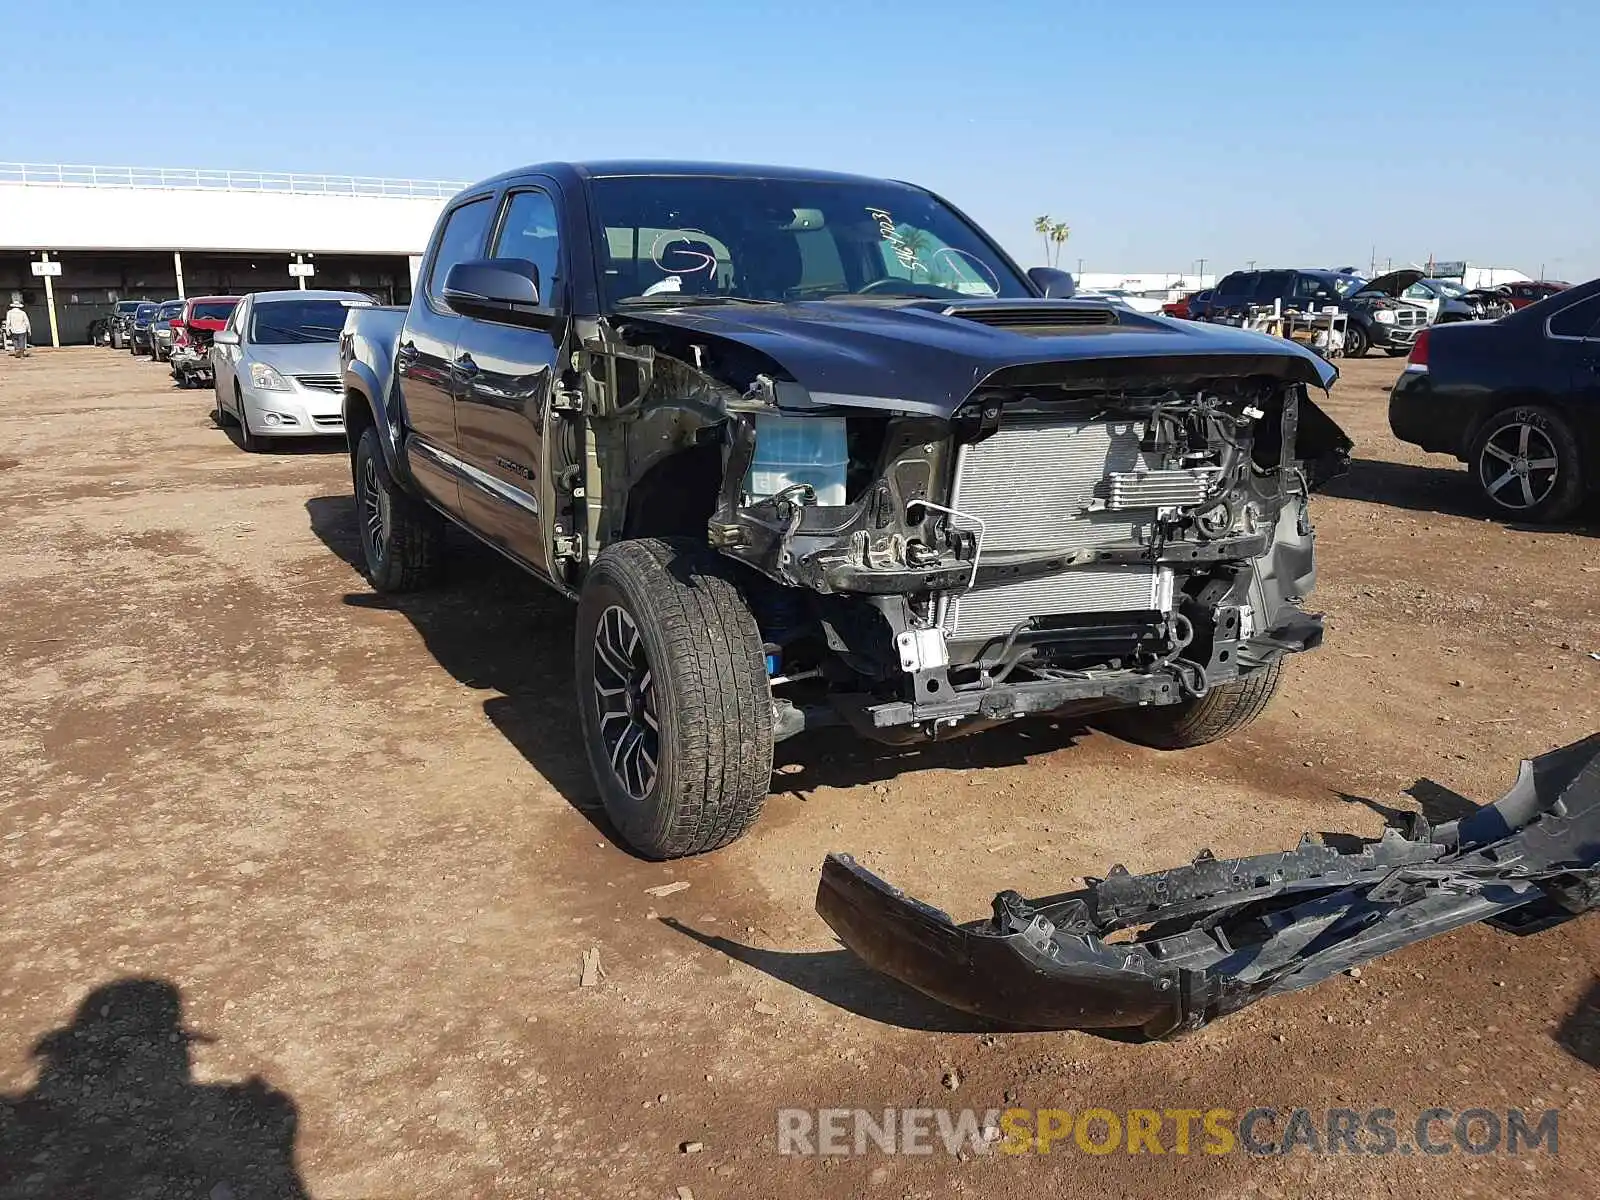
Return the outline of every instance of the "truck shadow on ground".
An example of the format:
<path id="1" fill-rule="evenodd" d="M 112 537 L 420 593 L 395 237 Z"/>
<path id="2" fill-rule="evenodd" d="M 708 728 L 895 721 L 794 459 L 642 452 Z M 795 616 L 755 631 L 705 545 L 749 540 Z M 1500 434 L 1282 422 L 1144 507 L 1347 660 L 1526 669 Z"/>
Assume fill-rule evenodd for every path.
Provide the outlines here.
<path id="1" fill-rule="evenodd" d="M 1324 484 L 1320 494 L 1409 510 L 1479 520 L 1498 520 L 1509 529 L 1535 533 L 1563 532 L 1586 536 L 1600 536 L 1600 524 L 1593 501 L 1580 513 L 1575 523 L 1542 525 L 1497 518 L 1463 466 L 1443 468 L 1354 457 L 1348 473 Z"/>
<path id="2" fill-rule="evenodd" d="M 191 1045 L 210 1039 L 183 1026 L 180 991 L 168 980 L 125 977 L 88 992 L 69 1026 L 44 1034 L 32 1047 L 39 1067 L 36 1085 L 20 1095 L 0 1095 L 0 1195 L 23 1197 L 195 1196 L 237 1200 L 260 1196 L 294 1200 L 309 1195 L 293 1161 L 298 1114 L 292 1099 L 255 1076 L 241 1083 L 201 1084 L 192 1077 Z"/>
<path id="3" fill-rule="evenodd" d="M 1600 1068 L 1600 977 L 1597 977 L 1584 997 L 1562 1024 L 1556 1035 L 1558 1043 L 1567 1051 L 1591 1067 Z"/>
<path id="4" fill-rule="evenodd" d="M 882 782 L 914 771 L 966 771 L 1025 765 L 1031 758 L 1074 747 L 1091 728 L 1083 721 L 1042 717 L 1023 719 L 961 737 L 906 745 L 889 745 L 862 738 L 846 728 L 831 728 L 800 735 L 776 747 L 773 791 L 802 792 L 821 787 L 846 788 Z"/>
<path id="5" fill-rule="evenodd" d="M 494 693 L 481 704 L 485 716 L 537 773 L 616 845 L 626 849 L 605 817 L 588 769 L 579 720 L 573 704 L 572 657 L 575 612 L 570 604 L 509 562 L 451 528 L 447 533 L 446 578 L 428 591 L 398 595 L 355 592 L 342 598 L 346 606 L 401 612 L 418 632 L 430 654 L 456 681 L 471 689 Z M 329 549 L 358 572 L 363 569 L 354 501 L 349 495 L 314 497 L 305 503 L 313 532 Z"/>
<path id="6" fill-rule="evenodd" d="M 398 596 L 356 591 L 343 597 L 348 606 L 400 612 L 410 621 L 435 659 L 454 679 L 471 689 L 496 693 L 482 703 L 485 716 L 539 774 L 616 845 L 627 850 L 604 815 L 590 773 L 574 701 L 573 664 L 575 607 L 511 563 L 453 528 L 447 534 L 447 578 L 432 590 Z M 887 746 L 860 739 L 845 729 L 825 729 L 779 744 L 772 791 L 795 792 L 822 786 L 849 787 L 886 780 L 913 770 L 986 768 L 1022 764 L 1032 757 L 1072 746 L 1085 725 L 1040 718 L 1005 726 L 975 736 L 909 747 Z M 312 532 L 338 557 L 358 572 L 363 569 L 354 499 L 350 495 L 313 497 L 305 503 Z"/>

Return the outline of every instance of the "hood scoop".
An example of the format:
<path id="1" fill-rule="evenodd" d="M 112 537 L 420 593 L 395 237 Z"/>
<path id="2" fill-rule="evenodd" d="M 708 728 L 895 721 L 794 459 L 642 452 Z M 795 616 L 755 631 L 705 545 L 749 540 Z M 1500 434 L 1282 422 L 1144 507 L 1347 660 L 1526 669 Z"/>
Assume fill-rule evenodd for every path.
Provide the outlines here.
<path id="1" fill-rule="evenodd" d="M 1029 336 L 1053 336 L 1064 329 L 1113 326 L 1120 322 L 1114 308 L 1104 305 L 1069 305 L 1045 303 L 1036 305 L 1026 304 L 998 305 L 951 305 L 942 310 L 942 315 L 955 317 Z"/>

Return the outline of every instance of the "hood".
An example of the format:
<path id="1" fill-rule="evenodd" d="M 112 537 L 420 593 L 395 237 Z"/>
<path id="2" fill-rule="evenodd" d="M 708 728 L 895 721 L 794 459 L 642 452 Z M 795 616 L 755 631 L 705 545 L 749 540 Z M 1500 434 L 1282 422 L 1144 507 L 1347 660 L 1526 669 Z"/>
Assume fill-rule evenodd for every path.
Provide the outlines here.
<path id="1" fill-rule="evenodd" d="M 1137 386 L 1220 376 L 1263 375 L 1327 389 L 1339 373 L 1324 360 L 1290 342 L 1264 334 L 1137 313 L 1124 308 L 1075 301 L 1026 299 L 967 301 L 816 301 L 766 305 L 732 304 L 619 313 L 617 327 L 653 342 L 652 331 L 679 331 L 704 342 L 723 340 L 759 352 L 804 387 L 806 397 L 780 387 L 777 402 L 784 408 L 842 406 L 948 417 L 982 384 L 1022 386 L 1039 381 L 1089 387 Z"/>
<path id="2" fill-rule="evenodd" d="M 1397 297 L 1408 288 L 1427 276 L 1423 270 L 1412 268 L 1405 268 L 1381 275 L 1366 283 L 1360 290 L 1367 292 L 1378 291 L 1393 297 Z"/>
<path id="3" fill-rule="evenodd" d="M 336 342 L 284 345 L 254 345 L 249 347 L 247 356 L 250 360 L 267 364 L 283 375 L 314 374 L 338 374 L 340 370 L 339 346 Z"/>

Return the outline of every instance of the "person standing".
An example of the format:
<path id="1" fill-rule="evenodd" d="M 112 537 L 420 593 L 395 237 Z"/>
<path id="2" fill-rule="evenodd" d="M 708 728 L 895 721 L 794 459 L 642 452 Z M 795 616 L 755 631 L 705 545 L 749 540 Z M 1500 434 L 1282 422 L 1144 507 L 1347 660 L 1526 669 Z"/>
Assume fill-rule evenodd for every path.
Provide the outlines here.
<path id="1" fill-rule="evenodd" d="M 31 330 L 31 323 L 19 299 L 12 299 L 4 321 L 4 329 L 7 347 L 14 357 L 21 358 L 27 354 L 27 345 Z"/>

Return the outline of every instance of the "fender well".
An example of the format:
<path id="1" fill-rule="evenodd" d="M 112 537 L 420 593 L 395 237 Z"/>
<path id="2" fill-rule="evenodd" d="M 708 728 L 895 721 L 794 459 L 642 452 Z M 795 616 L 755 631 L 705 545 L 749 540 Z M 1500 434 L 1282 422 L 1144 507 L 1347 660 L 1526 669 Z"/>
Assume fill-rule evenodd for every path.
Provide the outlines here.
<path id="1" fill-rule="evenodd" d="M 386 464 L 392 477 L 406 486 L 411 486 L 411 478 L 403 456 L 394 439 L 391 418 L 383 401 L 384 392 L 367 363 L 356 360 L 346 364 L 344 372 L 344 387 L 343 414 L 348 445 L 352 458 L 363 431 L 370 426 L 377 428 Z"/>
<path id="2" fill-rule="evenodd" d="M 723 471 L 720 445 L 708 444 L 683 449 L 652 464 L 629 490 L 624 536 L 628 538 L 683 536 L 703 541 L 707 538 L 707 525 L 714 512 Z"/>

